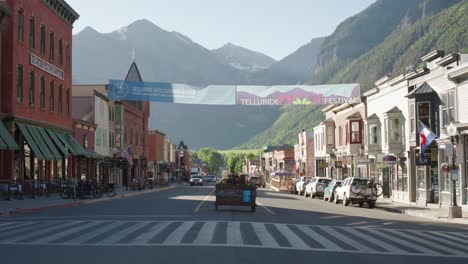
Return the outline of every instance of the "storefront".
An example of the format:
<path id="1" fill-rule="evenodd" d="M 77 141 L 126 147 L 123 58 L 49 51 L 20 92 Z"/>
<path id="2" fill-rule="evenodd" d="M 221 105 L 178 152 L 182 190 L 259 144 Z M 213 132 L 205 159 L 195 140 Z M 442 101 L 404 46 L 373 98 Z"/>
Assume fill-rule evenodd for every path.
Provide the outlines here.
<path id="1" fill-rule="evenodd" d="M 416 203 L 419 205 L 425 206 L 429 203 L 439 204 L 439 179 L 438 156 L 438 149 L 433 147 L 426 149 L 423 159 L 420 158 L 419 150 L 416 148 L 415 154 L 416 170 L 415 168 L 416 182 Z"/>

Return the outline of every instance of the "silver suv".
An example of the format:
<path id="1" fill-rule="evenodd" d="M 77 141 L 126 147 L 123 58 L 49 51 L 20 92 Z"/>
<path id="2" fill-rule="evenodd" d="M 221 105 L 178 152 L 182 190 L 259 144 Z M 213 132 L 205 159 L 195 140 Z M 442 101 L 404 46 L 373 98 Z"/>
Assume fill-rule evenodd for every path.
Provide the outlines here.
<path id="1" fill-rule="evenodd" d="M 334 194 L 335 198 L 335 203 L 337 204 L 341 201 L 343 201 L 343 205 L 347 206 L 351 203 L 354 204 L 358 204 L 361 208 L 365 202 L 368 204 L 369 208 L 374 208 L 376 201 L 378 197 L 378 193 L 369 187 L 369 181 L 370 180 L 356 177 L 349 177 L 344 180 L 341 186 L 337 187 Z"/>

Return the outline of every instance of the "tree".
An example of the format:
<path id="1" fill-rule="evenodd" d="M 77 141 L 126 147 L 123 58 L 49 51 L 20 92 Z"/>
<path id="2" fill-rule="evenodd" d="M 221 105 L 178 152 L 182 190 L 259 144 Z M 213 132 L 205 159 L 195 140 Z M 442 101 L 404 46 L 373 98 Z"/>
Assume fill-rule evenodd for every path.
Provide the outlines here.
<path id="1" fill-rule="evenodd" d="M 219 152 L 215 151 L 209 154 L 207 164 L 208 164 L 208 168 L 210 173 L 216 175 L 220 175 L 221 173 L 221 169 L 224 165 L 224 158 Z"/>

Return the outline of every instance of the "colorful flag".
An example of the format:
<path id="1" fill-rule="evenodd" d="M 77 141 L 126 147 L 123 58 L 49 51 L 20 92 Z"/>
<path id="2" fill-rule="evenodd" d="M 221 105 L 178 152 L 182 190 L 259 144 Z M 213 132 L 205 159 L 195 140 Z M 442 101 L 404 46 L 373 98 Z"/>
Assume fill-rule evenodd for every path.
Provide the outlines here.
<path id="1" fill-rule="evenodd" d="M 424 160 L 424 153 L 426 149 L 426 148 L 430 146 L 432 142 L 437 136 L 428 128 L 420 121 L 419 122 L 420 144 L 420 161 L 423 162 Z"/>
<path id="2" fill-rule="evenodd" d="M 130 147 L 128 147 L 122 151 L 122 156 L 124 156 L 127 160 L 130 166 L 134 165 L 133 164 L 133 160 L 132 153 Z"/>

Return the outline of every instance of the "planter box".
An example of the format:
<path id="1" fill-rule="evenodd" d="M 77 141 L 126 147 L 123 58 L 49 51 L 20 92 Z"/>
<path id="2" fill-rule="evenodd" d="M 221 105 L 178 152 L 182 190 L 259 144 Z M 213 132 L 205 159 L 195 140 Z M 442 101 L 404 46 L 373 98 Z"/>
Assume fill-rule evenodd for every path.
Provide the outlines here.
<path id="1" fill-rule="evenodd" d="M 256 207 L 256 188 L 251 186 L 239 186 L 223 184 L 217 184 L 215 188 L 215 192 L 216 198 L 215 207 L 217 211 L 220 205 L 239 206 L 250 206 L 253 213 Z"/>

